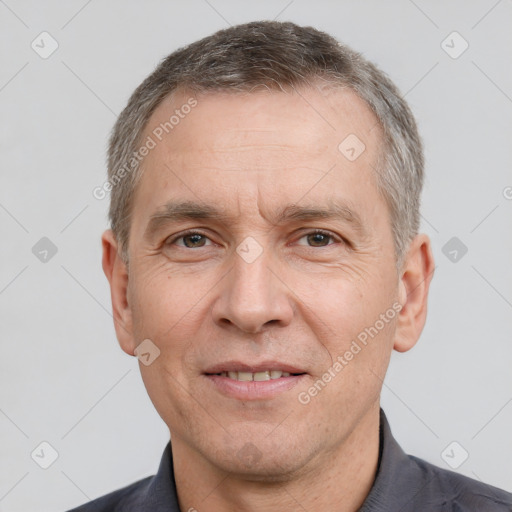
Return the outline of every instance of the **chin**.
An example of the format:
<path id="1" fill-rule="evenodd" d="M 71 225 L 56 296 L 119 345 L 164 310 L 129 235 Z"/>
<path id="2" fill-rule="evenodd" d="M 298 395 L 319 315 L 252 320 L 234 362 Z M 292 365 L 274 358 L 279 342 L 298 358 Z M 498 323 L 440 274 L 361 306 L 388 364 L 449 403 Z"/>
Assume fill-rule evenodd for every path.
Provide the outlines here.
<path id="1" fill-rule="evenodd" d="M 296 441 L 287 444 L 284 440 L 277 446 L 261 438 L 258 442 L 244 441 L 239 443 L 240 447 L 234 450 L 230 447 L 221 452 L 217 451 L 210 459 L 213 464 L 223 471 L 231 473 L 247 481 L 262 482 L 285 482 L 291 480 L 304 470 L 307 464 L 314 456 L 313 449 L 308 457 L 304 445 Z"/>
<path id="2" fill-rule="evenodd" d="M 290 460 L 284 461 L 281 459 L 278 466 L 276 460 L 270 460 L 264 461 L 263 457 L 258 463 L 251 465 L 241 462 L 237 459 L 225 460 L 218 467 L 224 471 L 231 473 L 232 477 L 238 478 L 247 481 L 272 483 L 270 482 L 281 483 L 291 481 L 304 465 L 299 460 Z"/>

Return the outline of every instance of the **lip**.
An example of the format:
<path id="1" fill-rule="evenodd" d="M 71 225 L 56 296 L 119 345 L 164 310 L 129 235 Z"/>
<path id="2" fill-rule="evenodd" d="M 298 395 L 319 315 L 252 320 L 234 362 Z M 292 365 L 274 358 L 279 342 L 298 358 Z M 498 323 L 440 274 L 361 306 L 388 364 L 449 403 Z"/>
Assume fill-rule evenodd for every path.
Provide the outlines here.
<path id="1" fill-rule="evenodd" d="M 226 371 L 238 371 L 255 373 L 268 370 L 278 370 L 294 374 L 302 374 L 307 373 L 306 371 L 297 367 L 281 362 L 273 360 L 258 362 L 260 363 L 249 364 L 234 360 L 231 360 L 220 363 L 214 365 L 205 370 L 204 374 L 217 374 Z"/>
<path id="2" fill-rule="evenodd" d="M 213 365 L 208 368 L 203 375 L 216 391 L 228 397 L 240 400 L 263 400 L 273 398 L 293 388 L 307 375 L 306 371 L 296 366 L 274 360 L 268 360 L 250 364 L 235 360 L 230 360 Z M 239 381 L 220 375 L 216 375 L 224 372 L 248 372 L 255 373 L 270 370 L 275 370 L 285 372 L 293 375 L 264 381 Z"/>
<path id="3" fill-rule="evenodd" d="M 273 398 L 295 387 L 302 379 L 306 377 L 306 374 L 297 375 L 293 375 L 265 381 L 239 381 L 219 375 L 213 374 L 205 374 L 204 376 L 215 389 L 222 394 L 228 397 L 240 400 L 263 400 Z"/>

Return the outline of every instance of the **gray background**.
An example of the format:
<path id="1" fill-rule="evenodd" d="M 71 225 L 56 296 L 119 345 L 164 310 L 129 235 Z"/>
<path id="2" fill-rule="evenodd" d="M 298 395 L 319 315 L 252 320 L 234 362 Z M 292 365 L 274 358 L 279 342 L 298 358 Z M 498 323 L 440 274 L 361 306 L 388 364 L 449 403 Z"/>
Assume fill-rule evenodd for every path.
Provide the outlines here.
<path id="1" fill-rule="evenodd" d="M 418 119 L 426 147 L 427 181 L 423 197 L 422 230 L 431 236 L 437 267 L 431 289 L 428 323 L 418 344 L 409 354 L 394 353 L 381 398 L 394 433 L 405 450 L 446 468 L 462 459 L 465 449 L 470 455 L 456 470 L 512 492 L 512 205 L 511 138 L 512 132 L 511 1 L 321 1 L 289 0 L 238 2 L 233 0 L 149 1 L 0 1 L 0 124 L 1 158 L 0 223 L 3 242 L 0 247 L 1 378 L 0 395 L 0 511 L 58 511 L 74 506 L 155 472 L 169 432 L 153 408 L 140 378 L 137 360 L 124 354 L 117 343 L 112 322 L 109 285 L 102 271 L 100 234 L 107 228 L 107 199 L 95 200 L 91 190 L 105 181 L 105 152 L 108 133 L 131 92 L 165 55 L 177 48 L 229 25 L 259 19 L 289 20 L 323 29 L 358 50 L 388 73 L 404 93 Z M 47 469 L 40 468 L 30 455 L 45 440 L 58 452 L 58 459 Z M 30 47 L 32 42 L 51 48 L 37 36 L 47 30 L 60 46 L 45 60 Z M 41 262 L 31 249 L 45 236 L 57 247 L 57 253 Z M 455 246 L 442 247 L 454 236 L 469 249 L 465 255 Z M 455 59 L 465 42 L 449 34 L 457 30 L 470 47 Z M 48 463 L 49 449 L 36 451 Z"/>

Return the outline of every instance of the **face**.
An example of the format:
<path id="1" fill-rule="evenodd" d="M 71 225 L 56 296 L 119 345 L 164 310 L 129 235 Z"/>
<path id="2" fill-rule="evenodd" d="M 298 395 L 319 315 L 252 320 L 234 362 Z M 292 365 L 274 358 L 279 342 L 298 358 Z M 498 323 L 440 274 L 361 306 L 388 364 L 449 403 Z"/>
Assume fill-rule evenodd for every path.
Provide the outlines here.
<path id="1" fill-rule="evenodd" d="M 149 396 L 170 430 L 173 443 L 180 443 L 211 466 L 257 478 L 289 474 L 325 461 L 348 438 L 362 417 L 375 410 L 396 333 L 400 294 L 388 208 L 377 188 L 373 169 L 377 164 L 381 132 L 371 111 L 352 91 L 306 89 L 296 92 L 213 93 L 196 96 L 193 109 L 181 109 L 191 96 L 184 93 L 162 103 L 154 113 L 145 132 L 157 142 L 143 161 L 144 173 L 135 196 L 129 246 L 130 261 L 123 334 L 118 334 L 123 349 L 130 354 L 144 340 L 149 339 L 152 353 L 160 353 L 152 363 L 139 365 Z M 178 122 L 158 140 L 153 131 L 171 118 L 177 109 L 182 113 Z"/>

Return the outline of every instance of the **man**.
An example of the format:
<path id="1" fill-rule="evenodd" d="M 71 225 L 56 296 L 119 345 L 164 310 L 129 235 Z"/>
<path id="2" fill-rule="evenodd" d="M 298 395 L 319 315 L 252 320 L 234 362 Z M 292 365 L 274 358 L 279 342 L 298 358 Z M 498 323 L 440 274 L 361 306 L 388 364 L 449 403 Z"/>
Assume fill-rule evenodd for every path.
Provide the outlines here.
<path id="1" fill-rule="evenodd" d="M 158 473 L 74 510 L 79 511 L 394 511 L 511 511 L 512 496 L 504 491 L 439 468 L 404 453 L 394 439 L 378 400 L 392 349 L 403 352 L 413 348 L 423 328 L 434 265 L 429 237 L 418 233 L 423 167 L 422 147 L 413 116 L 394 85 L 375 66 L 322 32 L 290 23 L 261 22 L 231 27 L 173 53 L 136 89 L 114 127 L 109 149 L 110 229 L 103 234 L 103 268 L 110 283 L 116 333 L 123 351 L 137 357 L 150 399 L 169 428 L 171 440 L 163 455 Z"/>

